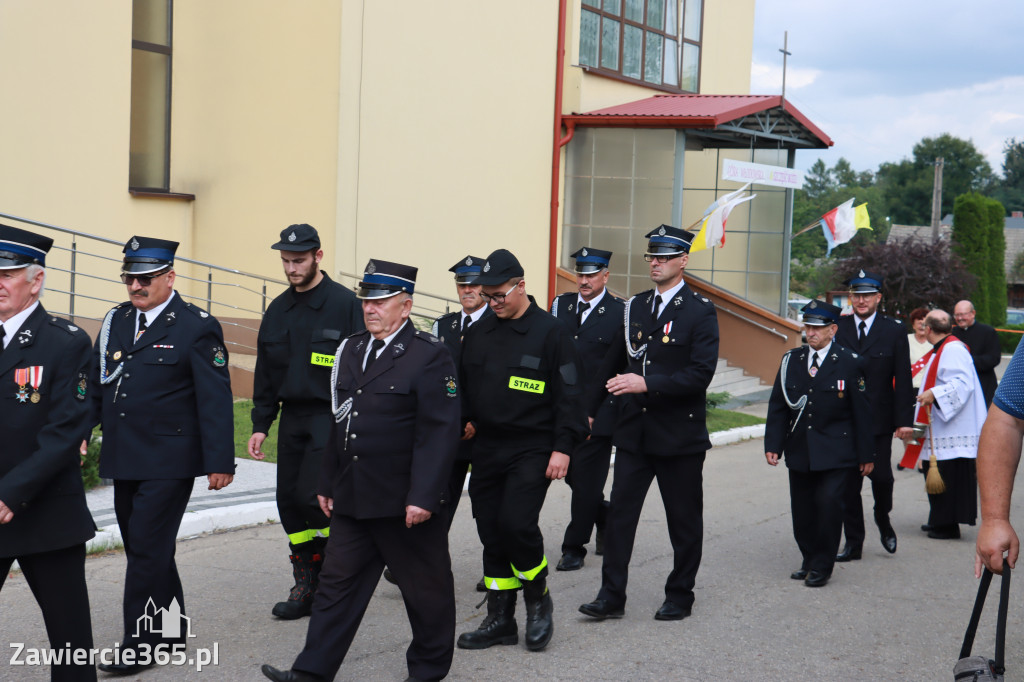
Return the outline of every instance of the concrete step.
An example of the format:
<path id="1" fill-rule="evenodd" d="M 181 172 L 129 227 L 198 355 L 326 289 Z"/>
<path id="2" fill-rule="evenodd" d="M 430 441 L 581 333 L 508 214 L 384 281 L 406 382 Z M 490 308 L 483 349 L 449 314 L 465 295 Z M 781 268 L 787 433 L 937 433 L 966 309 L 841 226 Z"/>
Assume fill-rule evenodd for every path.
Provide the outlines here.
<path id="1" fill-rule="evenodd" d="M 734 397 L 758 394 L 771 387 L 762 383 L 758 377 L 746 375 L 741 367 L 731 366 L 725 360 L 721 359 L 717 363 L 716 372 L 709 387 L 708 392 L 727 392 Z"/>

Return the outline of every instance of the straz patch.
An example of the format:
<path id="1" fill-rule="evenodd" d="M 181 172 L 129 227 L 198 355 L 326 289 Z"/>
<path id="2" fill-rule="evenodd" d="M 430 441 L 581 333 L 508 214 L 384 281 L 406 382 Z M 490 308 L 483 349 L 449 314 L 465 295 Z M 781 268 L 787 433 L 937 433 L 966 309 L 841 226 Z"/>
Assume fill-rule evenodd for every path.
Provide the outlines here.
<path id="1" fill-rule="evenodd" d="M 446 376 L 444 380 L 444 384 L 446 391 L 446 397 L 453 398 L 457 397 L 457 383 L 454 377 L 450 376 Z"/>
<path id="2" fill-rule="evenodd" d="M 85 401 L 87 394 L 88 379 L 86 373 L 80 372 L 78 375 L 78 381 L 76 387 L 75 398 L 80 401 Z"/>
<path id="3" fill-rule="evenodd" d="M 333 367 L 335 360 L 335 356 L 333 355 L 324 354 L 313 352 L 311 356 L 311 364 L 313 365 L 329 367 Z"/>
<path id="4" fill-rule="evenodd" d="M 226 353 L 223 347 L 218 346 L 213 348 L 212 364 L 216 367 L 221 368 L 227 364 Z"/>
<path id="5" fill-rule="evenodd" d="M 538 394 L 543 394 L 545 389 L 545 382 L 513 376 L 510 379 L 508 387 L 512 389 L 527 392 Z"/>

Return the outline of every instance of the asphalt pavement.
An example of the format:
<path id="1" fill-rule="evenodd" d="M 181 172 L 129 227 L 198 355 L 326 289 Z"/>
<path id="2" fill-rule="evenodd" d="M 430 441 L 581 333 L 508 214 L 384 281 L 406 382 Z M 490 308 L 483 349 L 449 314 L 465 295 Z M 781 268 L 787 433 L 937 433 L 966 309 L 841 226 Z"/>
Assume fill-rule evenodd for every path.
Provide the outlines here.
<path id="1" fill-rule="evenodd" d="M 658 488 L 652 486 L 637 533 L 625 618 L 596 623 L 576 612 L 579 605 L 594 598 L 600 586 L 600 558 L 589 553 L 582 571 L 550 574 L 549 583 L 555 607 L 555 636 L 546 650 L 532 654 L 522 646 L 498 646 L 482 651 L 456 651 L 449 680 L 933 680 L 950 679 L 977 586 L 973 573 L 975 529 L 966 527 L 961 541 L 929 540 L 919 528 L 928 515 L 922 475 L 911 471 L 897 472 L 893 523 L 900 541 L 896 555 L 886 554 L 868 514 L 868 534 L 863 560 L 838 565 L 829 585 L 814 590 L 788 578 L 801 561 L 792 533 L 786 471 L 765 464 L 761 439 L 713 447 L 704 469 L 705 540 L 692 617 L 679 622 L 654 621 L 653 615 L 663 599 L 663 583 L 672 561 Z M 234 521 L 210 520 L 219 514 L 198 506 L 185 517 L 199 537 L 179 541 L 178 557 L 193 634 L 189 655 L 216 647 L 218 662 L 197 673 L 193 666 L 153 668 L 128 680 L 259 680 L 262 662 L 288 668 L 303 645 L 308 620 L 278 621 L 269 614 L 274 602 L 284 598 L 291 584 L 285 536 L 277 523 L 216 531 L 272 512 L 272 481 L 242 485 L 244 480 L 272 474 L 272 465 L 240 460 Z M 382 580 L 337 679 L 402 680 L 407 676 L 404 654 L 411 635 L 400 593 Z M 451 550 L 457 595 L 457 632 L 476 628 L 486 613 L 473 587 L 481 574 L 480 547 L 465 495 L 451 533 Z M 88 558 L 87 569 L 96 646 L 111 646 L 121 635 L 121 604 L 125 559 L 120 551 Z M 0 594 L 4 638 L 33 648 L 47 645 L 39 611 L 23 578 L 15 573 Z M 553 483 L 541 519 L 550 563 L 556 563 L 570 499 L 567 485 Z M 1007 654 L 1008 679 L 1020 679 L 1024 664 L 1019 587 L 1011 594 Z M 0 666 L 0 680 L 46 680 L 45 669 L 9 665 L 9 655 Z M 992 655 L 996 593 L 978 635 L 976 651 Z M 199 490 L 194 504 L 206 505 L 231 492 L 235 485 L 217 494 Z M 864 486 L 865 509 L 872 507 L 869 486 Z M 525 612 L 520 601 L 517 616 L 522 630 Z M 1014 518 L 1021 518 L 1019 495 L 1014 504 Z"/>

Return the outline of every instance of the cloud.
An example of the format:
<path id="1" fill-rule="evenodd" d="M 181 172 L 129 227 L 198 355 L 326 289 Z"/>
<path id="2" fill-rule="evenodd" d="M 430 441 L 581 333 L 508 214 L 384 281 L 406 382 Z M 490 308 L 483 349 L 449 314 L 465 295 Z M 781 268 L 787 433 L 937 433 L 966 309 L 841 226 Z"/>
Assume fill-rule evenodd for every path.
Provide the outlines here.
<path id="1" fill-rule="evenodd" d="M 777 94 L 781 91 L 782 81 L 782 66 L 765 64 L 753 61 L 751 71 L 751 94 Z M 786 81 L 787 95 L 796 90 L 813 85 L 821 75 L 821 71 L 816 69 L 792 68 L 787 66 L 786 73 Z"/>

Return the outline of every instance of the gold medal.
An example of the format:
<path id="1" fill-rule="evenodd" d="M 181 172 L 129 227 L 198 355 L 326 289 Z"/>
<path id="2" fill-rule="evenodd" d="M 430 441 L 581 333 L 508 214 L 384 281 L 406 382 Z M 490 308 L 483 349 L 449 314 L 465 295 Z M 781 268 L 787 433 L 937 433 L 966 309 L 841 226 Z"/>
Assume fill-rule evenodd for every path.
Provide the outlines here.
<path id="1" fill-rule="evenodd" d="M 642 340 L 643 336 L 643 332 L 639 330 L 637 336 L 638 340 Z"/>
<path id="2" fill-rule="evenodd" d="M 113 355 L 113 360 L 116 361 L 120 360 L 122 353 L 119 349 L 118 352 L 117 350 Z"/>
<path id="3" fill-rule="evenodd" d="M 668 335 L 664 335 L 662 339 L 662 342 L 666 344 L 670 341 L 670 339 Z"/>
<path id="4" fill-rule="evenodd" d="M 30 396 L 30 401 L 33 403 L 39 403 L 41 399 L 41 394 L 37 391 L 33 391 Z"/>
<path id="5" fill-rule="evenodd" d="M 839 391 L 837 394 L 837 397 L 841 399 L 842 397 L 843 399 L 843 391 Z"/>

